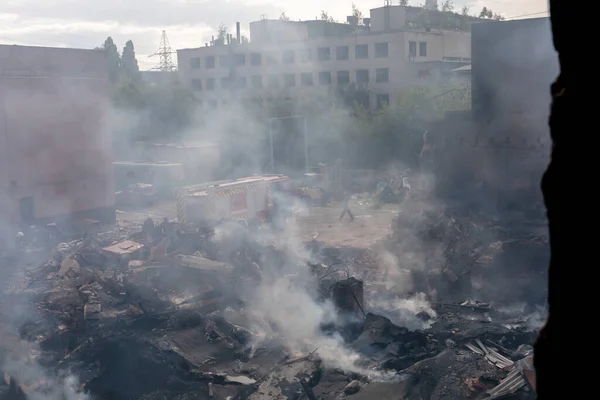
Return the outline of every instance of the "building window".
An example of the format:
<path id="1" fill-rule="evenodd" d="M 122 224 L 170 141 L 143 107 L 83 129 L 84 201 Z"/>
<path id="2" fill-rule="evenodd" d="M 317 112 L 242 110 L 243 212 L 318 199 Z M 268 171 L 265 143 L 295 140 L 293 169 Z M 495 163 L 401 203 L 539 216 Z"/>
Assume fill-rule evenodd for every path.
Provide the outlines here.
<path id="1" fill-rule="evenodd" d="M 337 74 L 337 85 L 340 86 L 346 85 L 349 84 L 350 80 L 350 75 L 349 71 L 338 71 Z"/>
<path id="2" fill-rule="evenodd" d="M 376 74 L 376 80 L 375 78 L 376 83 L 388 83 L 389 81 L 389 72 L 388 68 L 381 68 L 375 70 Z"/>
<path id="3" fill-rule="evenodd" d="M 238 77 L 236 81 L 236 87 L 239 89 L 245 89 L 247 86 L 247 78 L 242 76 L 243 77 Z"/>
<path id="4" fill-rule="evenodd" d="M 356 83 L 359 84 L 367 84 L 369 81 L 369 70 L 365 69 L 361 69 L 363 70 L 357 70 L 356 73 Z"/>
<path id="5" fill-rule="evenodd" d="M 259 53 L 252 53 L 250 56 L 250 64 L 253 66 L 260 66 L 261 64 L 262 59 L 261 58 L 261 54 Z"/>
<path id="6" fill-rule="evenodd" d="M 417 53 L 417 45 L 415 41 L 410 41 L 409 44 L 409 57 L 413 58 L 416 57 Z"/>
<path id="7" fill-rule="evenodd" d="M 377 94 L 376 97 L 377 108 L 381 108 L 389 104 L 389 94 Z"/>
<path id="8" fill-rule="evenodd" d="M 199 91 L 202 90 L 202 81 L 199 79 L 192 79 L 191 82 L 192 89 L 195 91 Z"/>
<path id="9" fill-rule="evenodd" d="M 279 85 L 279 78 L 277 75 L 273 74 L 270 74 L 268 78 L 268 86 L 272 88 L 280 86 Z"/>
<path id="10" fill-rule="evenodd" d="M 295 55 L 293 50 L 286 50 L 288 51 L 284 51 L 282 55 L 282 62 L 285 64 L 293 64 L 295 61 Z"/>
<path id="11" fill-rule="evenodd" d="M 268 53 L 270 54 L 266 54 L 266 60 L 268 65 L 276 65 L 278 64 L 278 60 L 276 56 L 274 54 Z"/>
<path id="12" fill-rule="evenodd" d="M 213 78 L 210 78 L 206 79 L 206 89 L 209 90 L 214 90 L 215 88 L 215 79 Z"/>
<path id="13" fill-rule="evenodd" d="M 296 79 L 295 74 L 284 74 L 283 78 L 284 80 L 284 86 L 287 87 L 292 87 L 296 85 Z"/>
<path id="14" fill-rule="evenodd" d="M 318 48 L 318 61 L 329 61 L 330 59 L 330 48 L 328 47 L 320 47 L 322 48 Z"/>
<path id="15" fill-rule="evenodd" d="M 215 100 L 208 100 L 208 106 L 213 109 L 217 109 L 218 105 L 217 101 Z"/>
<path id="16" fill-rule="evenodd" d="M 246 58 L 245 54 L 236 54 L 234 57 L 236 66 L 244 66 L 246 62 Z"/>
<path id="17" fill-rule="evenodd" d="M 336 47 L 336 59 L 339 60 L 348 60 L 349 58 L 349 50 L 348 46 L 340 46 Z"/>
<path id="18" fill-rule="evenodd" d="M 419 56 L 422 57 L 427 57 L 427 42 L 419 42 Z"/>
<path id="19" fill-rule="evenodd" d="M 313 86 L 313 74 L 311 73 L 302 73 L 301 76 L 301 85 L 304 86 Z"/>
<path id="20" fill-rule="evenodd" d="M 331 83 L 331 73 L 327 71 L 322 71 L 324 72 L 319 72 L 319 84 L 322 85 L 330 85 Z"/>
<path id="21" fill-rule="evenodd" d="M 231 88 L 231 78 L 227 77 L 222 77 L 224 78 L 220 78 L 220 88 L 223 89 L 227 89 Z"/>
<path id="22" fill-rule="evenodd" d="M 200 57 L 194 57 L 190 59 L 191 69 L 200 69 L 201 65 L 201 61 Z"/>
<path id="23" fill-rule="evenodd" d="M 219 64 L 221 68 L 229 68 L 230 66 L 230 56 L 228 55 L 223 55 L 219 56 Z"/>
<path id="24" fill-rule="evenodd" d="M 376 43 L 375 46 L 375 57 L 378 58 L 388 57 L 388 43 Z"/>
<path id="25" fill-rule="evenodd" d="M 303 63 L 310 62 L 312 59 L 312 54 L 311 49 L 302 49 L 300 52 L 300 61 Z"/>
<path id="26" fill-rule="evenodd" d="M 205 66 L 207 69 L 211 69 L 215 68 L 215 57 L 213 56 L 209 56 L 205 57 Z"/>
<path id="27" fill-rule="evenodd" d="M 368 57 L 368 45 L 366 44 L 363 44 L 359 45 L 355 45 L 355 58 L 358 59 L 367 59 Z"/>
<path id="28" fill-rule="evenodd" d="M 255 88 L 259 89 L 263 87 L 262 76 L 258 75 L 254 75 L 256 76 L 252 76 L 251 79 L 252 87 Z"/>

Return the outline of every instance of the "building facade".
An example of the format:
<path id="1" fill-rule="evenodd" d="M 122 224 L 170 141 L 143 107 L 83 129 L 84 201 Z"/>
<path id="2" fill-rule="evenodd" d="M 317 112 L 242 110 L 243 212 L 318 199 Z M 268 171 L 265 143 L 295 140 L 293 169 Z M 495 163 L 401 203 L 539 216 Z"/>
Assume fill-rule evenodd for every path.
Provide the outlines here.
<path id="1" fill-rule="evenodd" d="M 408 87 L 438 82 L 445 76 L 444 72 L 470 63 L 470 31 L 464 28 L 465 18 L 470 25 L 472 19 L 454 14 L 445 19 L 438 18 L 441 13 L 420 8 L 390 5 L 370 10 L 370 18 L 364 18 L 362 25 L 358 25 L 349 16 L 349 24 L 343 24 L 319 20 L 298 22 L 265 19 L 250 23 L 250 41 L 243 44 L 239 37 L 229 39 L 229 45 L 207 45 L 203 47 L 177 50 L 180 80 L 195 93 L 198 100 L 207 108 L 218 108 L 232 101 L 262 99 L 271 97 L 326 96 L 332 88 L 353 82 L 369 89 L 371 106 L 393 102 L 398 94 Z"/>
<path id="2" fill-rule="evenodd" d="M 4 224 L 29 224 L 66 218 L 82 219 L 86 218 L 109 222 L 115 220 L 115 208 L 112 166 L 111 135 L 105 124 L 110 105 L 106 58 L 102 51 L 4 45 L 0 45 L 0 163 L 0 231 Z"/>

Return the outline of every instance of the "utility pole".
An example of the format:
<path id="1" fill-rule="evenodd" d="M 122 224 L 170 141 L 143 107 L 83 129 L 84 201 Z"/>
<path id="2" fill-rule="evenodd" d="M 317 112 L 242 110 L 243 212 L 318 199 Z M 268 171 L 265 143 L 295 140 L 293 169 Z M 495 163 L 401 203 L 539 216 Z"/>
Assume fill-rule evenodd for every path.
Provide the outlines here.
<path id="1" fill-rule="evenodd" d="M 171 55 L 175 53 L 170 46 L 168 38 L 165 30 L 162 30 L 161 38 L 158 50 L 153 54 L 148 57 L 159 56 L 159 65 L 153 68 L 153 70 L 157 70 L 165 72 L 171 72 L 177 70 L 173 62 Z"/>

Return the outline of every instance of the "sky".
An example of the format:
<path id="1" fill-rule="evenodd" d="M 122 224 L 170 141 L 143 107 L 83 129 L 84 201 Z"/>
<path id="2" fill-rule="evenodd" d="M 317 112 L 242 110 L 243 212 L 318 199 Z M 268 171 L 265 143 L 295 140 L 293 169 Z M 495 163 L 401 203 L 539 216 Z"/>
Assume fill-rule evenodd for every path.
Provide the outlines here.
<path id="1" fill-rule="evenodd" d="M 0 0 L 0 44 L 15 44 L 60 47 L 93 48 L 101 45 L 109 35 L 121 50 L 127 40 L 133 40 L 141 70 L 152 69 L 158 62 L 158 58 L 148 57 L 158 49 L 162 30 L 166 30 L 172 49 L 177 49 L 204 46 L 222 23 L 229 27 L 230 32 L 235 33 L 235 22 L 241 22 L 242 35 L 247 34 L 249 22 L 260 19 L 264 15 L 275 20 L 283 11 L 291 19 L 315 19 L 323 10 L 337 20 L 344 21 L 351 11 L 353 0 L 309 0 L 297 1 L 257 0 L 32 0 Z M 509 19 L 517 17 L 542 17 L 548 8 L 547 0 L 454 0 L 455 9 L 459 10 L 467 4 L 473 14 L 485 6 Z M 385 0 L 354 0 L 354 4 L 367 16 L 369 9 L 382 6 Z M 409 5 L 417 6 L 423 4 L 425 0 L 409 0 Z"/>

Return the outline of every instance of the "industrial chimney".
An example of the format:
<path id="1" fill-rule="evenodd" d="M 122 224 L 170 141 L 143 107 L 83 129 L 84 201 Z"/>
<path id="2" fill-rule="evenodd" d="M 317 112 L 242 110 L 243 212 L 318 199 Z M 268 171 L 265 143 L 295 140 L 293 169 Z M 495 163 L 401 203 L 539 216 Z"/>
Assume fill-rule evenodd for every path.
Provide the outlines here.
<path id="1" fill-rule="evenodd" d="M 241 35 L 240 26 L 240 22 L 236 22 L 236 36 L 237 44 L 241 44 Z"/>

